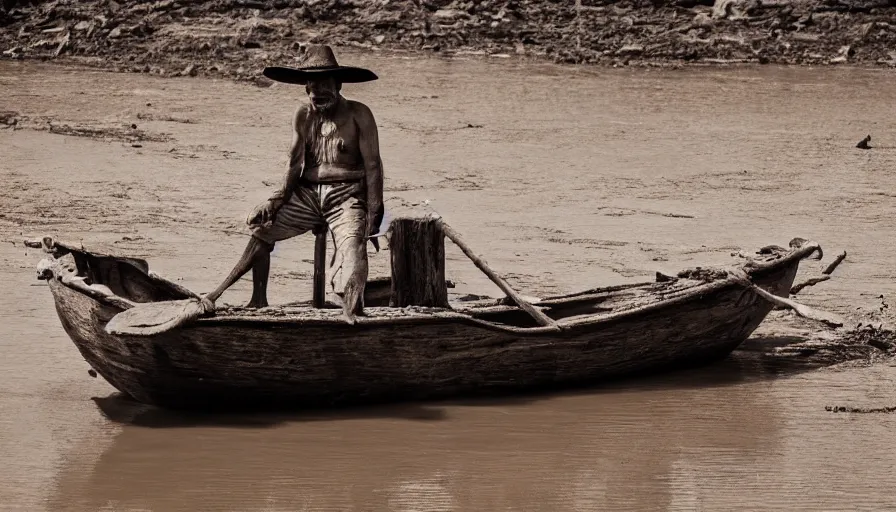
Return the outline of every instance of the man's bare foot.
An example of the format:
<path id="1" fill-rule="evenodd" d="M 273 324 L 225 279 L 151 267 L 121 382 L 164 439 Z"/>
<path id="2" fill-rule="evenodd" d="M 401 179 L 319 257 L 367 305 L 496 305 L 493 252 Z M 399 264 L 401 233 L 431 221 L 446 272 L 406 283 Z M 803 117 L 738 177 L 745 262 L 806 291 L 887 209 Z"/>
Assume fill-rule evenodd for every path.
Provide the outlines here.
<path id="1" fill-rule="evenodd" d="M 245 307 L 248 308 L 262 308 L 270 306 L 265 298 L 260 299 L 252 297 Z"/>
<path id="2" fill-rule="evenodd" d="M 356 316 L 363 315 L 363 303 L 362 292 L 363 288 L 357 285 L 356 281 L 349 281 L 345 288 L 342 302 L 343 314 L 344 318 L 353 318 Z"/>

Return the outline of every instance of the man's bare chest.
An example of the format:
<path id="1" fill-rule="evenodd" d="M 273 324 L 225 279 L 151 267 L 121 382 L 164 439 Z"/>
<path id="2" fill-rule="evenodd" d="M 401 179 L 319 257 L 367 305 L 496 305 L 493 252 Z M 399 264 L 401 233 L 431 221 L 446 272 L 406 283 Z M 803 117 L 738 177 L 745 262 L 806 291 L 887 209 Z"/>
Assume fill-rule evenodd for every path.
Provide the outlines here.
<path id="1" fill-rule="evenodd" d="M 329 120 L 321 122 L 313 128 L 314 132 L 308 137 L 305 147 L 307 156 L 315 160 L 335 162 L 345 162 L 357 160 L 360 156 L 359 132 L 355 123 L 350 119 L 335 122 Z"/>

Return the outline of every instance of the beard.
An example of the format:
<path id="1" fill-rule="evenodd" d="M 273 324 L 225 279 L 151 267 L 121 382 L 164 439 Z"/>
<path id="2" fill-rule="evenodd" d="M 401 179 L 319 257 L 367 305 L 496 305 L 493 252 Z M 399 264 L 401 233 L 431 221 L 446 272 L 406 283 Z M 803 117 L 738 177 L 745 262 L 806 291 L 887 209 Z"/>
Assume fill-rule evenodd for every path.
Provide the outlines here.
<path id="1" fill-rule="evenodd" d="M 340 152 L 344 146 L 344 140 L 339 136 L 336 123 L 333 118 L 332 114 L 335 109 L 320 110 L 316 108 L 312 108 L 307 119 L 307 137 L 309 149 L 320 163 L 332 163 L 337 161 Z"/>

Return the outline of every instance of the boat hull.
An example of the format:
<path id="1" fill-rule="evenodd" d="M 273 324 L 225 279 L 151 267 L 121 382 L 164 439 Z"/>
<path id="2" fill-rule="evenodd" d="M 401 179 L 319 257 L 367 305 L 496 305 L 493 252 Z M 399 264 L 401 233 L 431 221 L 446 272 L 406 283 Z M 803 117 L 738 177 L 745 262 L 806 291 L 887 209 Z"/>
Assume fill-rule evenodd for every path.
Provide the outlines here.
<path id="1" fill-rule="evenodd" d="M 206 318 L 189 326 L 150 337 L 109 335 L 103 327 L 121 309 L 83 293 L 53 278 L 49 282 L 61 324 L 86 361 L 115 388 L 140 402 L 176 409 L 251 407 L 317 407 L 456 397 L 589 385 L 603 380 L 702 364 L 724 358 L 753 333 L 773 307 L 746 287 L 733 284 L 715 287 L 686 300 L 596 322 L 575 324 L 558 333 L 491 328 L 458 318 L 431 318 L 426 321 L 348 325 L 344 324 L 282 321 L 273 322 L 241 318 Z M 774 294 L 786 297 L 795 278 L 800 258 L 795 258 L 752 277 L 754 283 Z"/>

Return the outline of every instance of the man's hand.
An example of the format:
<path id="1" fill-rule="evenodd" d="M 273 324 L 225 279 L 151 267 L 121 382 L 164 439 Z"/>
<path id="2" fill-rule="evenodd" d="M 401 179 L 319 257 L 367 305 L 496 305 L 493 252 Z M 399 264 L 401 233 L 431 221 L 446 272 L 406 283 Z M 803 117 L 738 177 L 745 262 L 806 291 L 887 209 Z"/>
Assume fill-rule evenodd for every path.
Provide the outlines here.
<path id="1" fill-rule="evenodd" d="M 378 207 L 369 209 L 367 216 L 367 221 L 368 227 L 367 236 L 369 237 L 377 232 L 379 226 L 382 221 L 385 211 L 384 206 L 381 202 Z M 369 240 L 372 244 L 375 250 L 379 253 L 380 249 L 378 238 L 369 238 Z"/>
<path id="2" fill-rule="evenodd" d="M 278 199 L 270 199 L 259 205 L 251 212 L 247 218 L 247 224 L 250 226 L 266 226 L 272 223 L 277 212 L 282 205 L 282 200 Z"/>
<path id="3" fill-rule="evenodd" d="M 385 212 L 384 206 L 381 202 L 379 205 L 373 205 L 373 207 L 368 209 L 367 218 L 367 235 L 370 236 L 374 234 L 378 231 L 379 226 L 383 219 Z"/>

